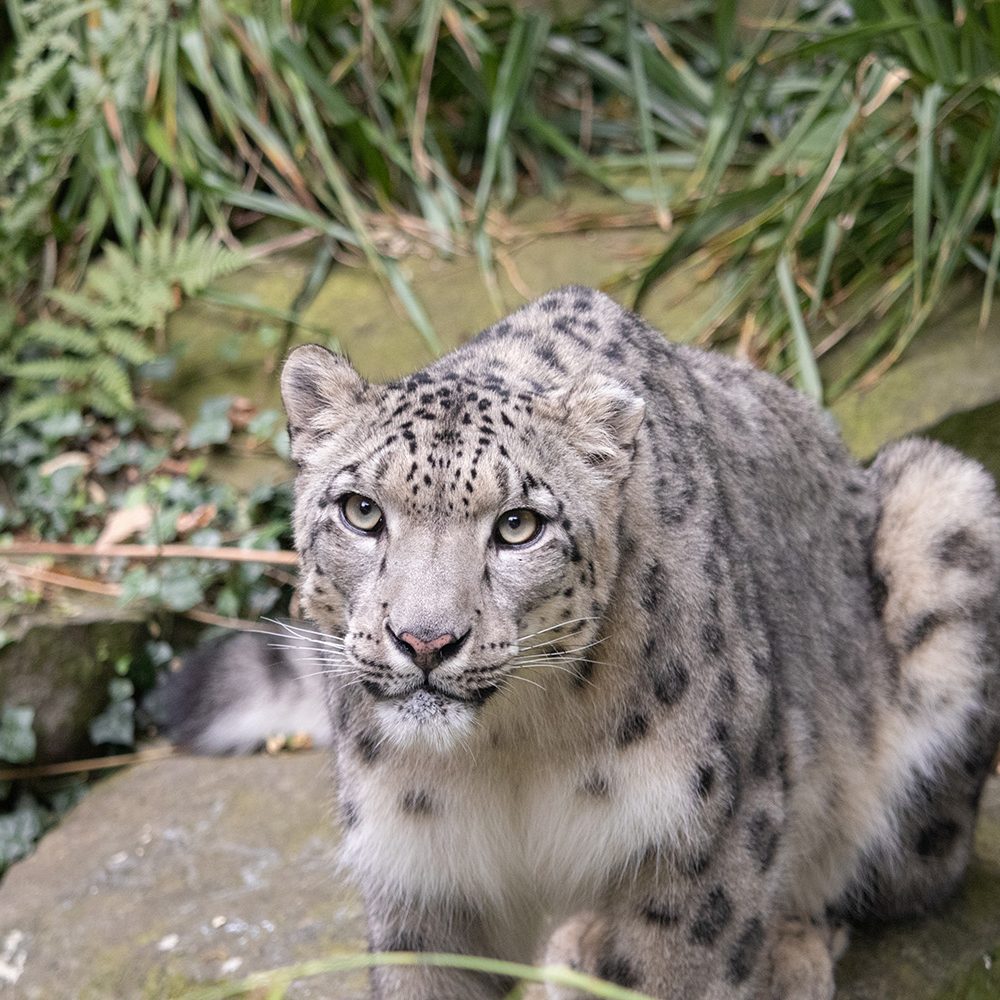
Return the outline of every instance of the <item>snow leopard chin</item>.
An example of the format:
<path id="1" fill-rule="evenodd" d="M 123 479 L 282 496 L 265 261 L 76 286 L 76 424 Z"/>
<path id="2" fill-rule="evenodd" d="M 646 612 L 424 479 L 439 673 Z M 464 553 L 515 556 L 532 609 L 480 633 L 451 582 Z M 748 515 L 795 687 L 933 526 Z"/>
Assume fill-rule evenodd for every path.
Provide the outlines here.
<path id="1" fill-rule="evenodd" d="M 475 727 L 477 711 L 476 706 L 459 701 L 444 694 L 420 689 L 402 697 L 380 701 L 375 710 L 377 725 L 385 741 L 401 749 L 419 750 L 423 749 L 440 753 L 465 746 Z"/>

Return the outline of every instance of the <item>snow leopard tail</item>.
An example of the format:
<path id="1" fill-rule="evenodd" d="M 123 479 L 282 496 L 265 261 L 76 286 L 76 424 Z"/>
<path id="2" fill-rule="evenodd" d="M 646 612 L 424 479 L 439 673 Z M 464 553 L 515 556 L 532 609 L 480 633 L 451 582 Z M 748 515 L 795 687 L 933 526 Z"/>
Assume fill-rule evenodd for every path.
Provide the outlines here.
<path id="1" fill-rule="evenodd" d="M 893 656 L 894 703 L 888 714 L 887 764 L 900 795 L 891 805 L 898 818 L 894 849 L 870 862 L 855 886 L 855 917 L 886 918 L 925 912 L 947 899 L 963 875 L 969 859 L 978 802 L 1000 741 L 1000 504 L 993 479 L 982 466 L 947 447 L 927 440 L 908 439 L 883 449 L 870 469 L 880 504 L 872 554 L 873 590 Z"/>
<path id="2" fill-rule="evenodd" d="M 260 632 L 243 632 L 209 641 L 188 654 L 154 694 L 153 714 L 162 719 L 168 737 L 177 745 L 195 753 L 214 754 L 247 753 L 262 747 L 271 736 L 307 735 L 314 746 L 329 746 L 333 738 L 317 650 L 296 648 L 292 635 L 285 642 Z"/>

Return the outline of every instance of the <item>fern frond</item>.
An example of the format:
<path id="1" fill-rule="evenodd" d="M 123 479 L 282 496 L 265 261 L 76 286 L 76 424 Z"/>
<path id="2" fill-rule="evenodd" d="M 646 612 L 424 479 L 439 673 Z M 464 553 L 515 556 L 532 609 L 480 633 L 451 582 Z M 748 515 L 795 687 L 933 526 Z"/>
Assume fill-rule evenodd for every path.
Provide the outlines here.
<path id="1" fill-rule="evenodd" d="M 29 379 L 47 381 L 84 381 L 96 370 L 92 360 L 70 357 L 61 358 L 39 359 L 19 362 L 0 358 L 0 373 L 19 379 Z"/>
<path id="2" fill-rule="evenodd" d="M 100 335 L 101 343 L 110 353 L 133 365 L 143 365 L 155 359 L 156 353 L 143 339 L 141 335 L 130 330 L 123 326 L 114 326 L 101 330 Z"/>
<path id="3" fill-rule="evenodd" d="M 34 343 L 85 356 L 93 356 L 100 349 L 100 342 L 94 334 L 78 326 L 72 326 L 50 319 L 39 319 L 32 323 L 24 330 L 22 339 L 26 342 Z"/>
<path id="4" fill-rule="evenodd" d="M 93 383 L 109 397 L 116 404 L 116 412 L 128 412 L 134 405 L 134 399 L 128 374 L 126 369 L 117 358 L 106 358 L 92 369 L 92 375 Z"/>
<path id="5" fill-rule="evenodd" d="M 9 431 L 21 424 L 31 422 L 39 421 L 65 411 L 67 404 L 67 398 L 57 393 L 47 393 L 36 395 L 27 401 L 14 403 L 5 415 L 1 426 L 4 431 Z"/>
<path id="6" fill-rule="evenodd" d="M 196 233 L 184 239 L 173 239 L 167 231 L 146 233 L 140 243 L 139 252 L 140 260 L 149 274 L 169 275 L 170 284 L 180 286 L 185 295 L 192 296 L 202 291 L 219 278 L 246 266 L 248 259 L 245 254 L 231 250 L 222 245 L 207 232 Z"/>
<path id="7" fill-rule="evenodd" d="M 34 392 L 46 394 L 46 383 L 67 382 L 84 394 L 77 400 L 105 415 L 114 416 L 130 412 L 135 405 L 131 382 L 132 369 L 153 360 L 157 355 L 146 340 L 148 330 L 162 330 L 177 301 L 177 289 L 195 295 L 221 276 L 244 266 L 248 258 L 219 245 L 207 232 L 179 239 L 169 228 L 145 230 L 134 248 L 126 249 L 110 243 L 103 248 L 103 257 L 87 269 L 81 290 L 55 289 L 48 294 L 51 302 L 59 307 L 63 318 L 37 320 L 19 332 L 15 341 L 5 337 L 0 355 L 0 372 L 17 378 L 19 393 L 26 396 L 25 383 L 39 383 Z M 39 353 L 56 352 L 61 356 L 21 359 L 24 348 L 40 348 Z"/>
<path id="8" fill-rule="evenodd" d="M 119 416 L 123 412 L 119 401 L 93 383 L 80 394 L 77 405 L 78 409 L 87 409 L 106 416 Z"/>
<path id="9" fill-rule="evenodd" d="M 99 265 L 94 265 L 87 273 L 84 292 L 69 292 L 57 289 L 50 292 L 50 298 L 72 315 L 97 329 L 123 324 L 145 329 L 159 328 L 174 304 L 169 288 L 151 283 L 142 284 L 143 278 L 135 273 L 115 273 L 103 270 L 95 274 Z"/>

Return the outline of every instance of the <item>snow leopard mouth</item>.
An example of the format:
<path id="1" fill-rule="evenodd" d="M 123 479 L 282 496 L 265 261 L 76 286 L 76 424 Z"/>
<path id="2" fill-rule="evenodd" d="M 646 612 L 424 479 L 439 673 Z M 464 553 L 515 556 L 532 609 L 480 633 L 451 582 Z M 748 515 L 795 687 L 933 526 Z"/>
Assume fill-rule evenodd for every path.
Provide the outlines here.
<path id="1" fill-rule="evenodd" d="M 367 680 L 361 682 L 366 691 L 378 701 L 394 703 L 400 705 L 409 702 L 413 705 L 428 707 L 432 704 L 442 706 L 452 703 L 480 706 L 499 690 L 499 684 L 484 684 L 460 693 L 443 688 L 433 682 L 428 677 L 421 682 L 403 691 L 387 691 L 375 681 Z"/>

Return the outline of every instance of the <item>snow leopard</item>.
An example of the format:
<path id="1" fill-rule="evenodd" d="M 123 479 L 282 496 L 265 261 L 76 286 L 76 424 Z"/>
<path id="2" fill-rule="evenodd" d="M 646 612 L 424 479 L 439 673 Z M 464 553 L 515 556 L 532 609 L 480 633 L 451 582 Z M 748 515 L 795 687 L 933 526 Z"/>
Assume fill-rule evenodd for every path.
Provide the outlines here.
<path id="1" fill-rule="evenodd" d="M 722 354 L 678 345 L 597 290 L 567 286 L 528 304 L 418 373 L 382 385 L 364 380 L 345 358 L 313 344 L 292 351 L 280 376 L 297 476 L 293 529 L 300 558 L 303 658 L 318 666 L 335 755 L 344 862 L 364 898 L 372 950 L 452 953 L 561 964 L 664 1000 L 830 1000 L 846 922 L 924 913 L 952 894 L 967 867 L 979 795 L 1000 740 L 1000 507 L 992 479 L 978 464 L 939 444 L 914 438 L 886 447 L 868 469 L 851 459 L 829 415 L 782 380 Z M 373 994 L 396 1000 L 495 1000 L 513 985 L 501 975 L 417 965 L 373 970 Z M 565 1000 L 580 994 L 551 984 L 540 995 Z"/>

